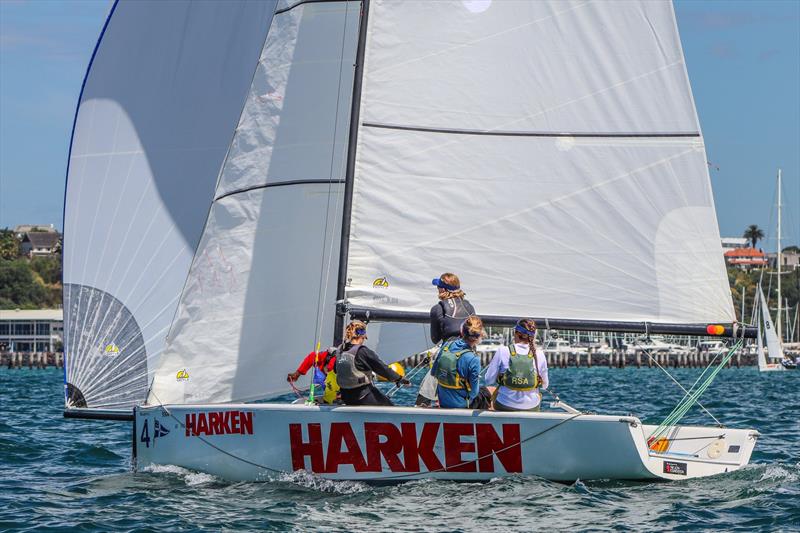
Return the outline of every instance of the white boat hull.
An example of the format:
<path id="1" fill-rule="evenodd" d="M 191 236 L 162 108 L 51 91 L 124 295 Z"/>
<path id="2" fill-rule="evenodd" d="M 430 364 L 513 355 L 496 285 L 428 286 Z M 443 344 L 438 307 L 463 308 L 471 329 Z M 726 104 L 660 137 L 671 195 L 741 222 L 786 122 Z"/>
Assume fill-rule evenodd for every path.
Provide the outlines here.
<path id="1" fill-rule="evenodd" d="M 656 454 L 647 449 L 646 437 L 656 428 L 642 425 L 636 417 L 561 413 L 557 412 L 523 413 L 390 407 L 327 407 L 275 404 L 227 404 L 223 405 L 146 407 L 135 410 L 134 451 L 137 469 L 169 464 L 205 472 L 233 481 L 268 480 L 295 470 L 306 470 L 326 478 L 341 480 L 398 481 L 428 478 L 459 480 L 483 480 L 510 475 L 531 475 L 555 481 L 610 479 L 643 480 L 677 480 L 711 475 L 737 470 L 748 463 L 758 435 L 757 431 L 684 426 L 672 430 L 668 437 L 674 439 L 665 453 Z"/>

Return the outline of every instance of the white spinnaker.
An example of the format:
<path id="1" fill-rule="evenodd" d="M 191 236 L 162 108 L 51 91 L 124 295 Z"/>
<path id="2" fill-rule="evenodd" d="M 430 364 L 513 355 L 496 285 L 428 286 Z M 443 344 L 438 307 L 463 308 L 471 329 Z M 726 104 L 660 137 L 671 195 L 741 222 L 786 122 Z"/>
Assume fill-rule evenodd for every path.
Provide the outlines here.
<path id="1" fill-rule="evenodd" d="M 145 402 L 149 376 L 158 360 L 213 197 L 216 180 L 238 120 L 276 2 L 253 2 L 121 1 L 115 4 L 88 72 L 76 116 L 65 197 L 64 287 L 67 406 L 125 408 Z"/>
<path id="2" fill-rule="evenodd" d="M 734 320 L 734 313 L 724 265 L 704 149 L 670 2 L 647 1 L 595 2 L 560 1 L 472 3 L 374 0 L 370 4 L 349 246 L 347 300 L 353 306 L 426 313 L 435 295 L 427 281 L 445 271 L 456 272 L 479 314 L 688 323 Z M 388 284 L 373 285 L 374 279 L 386 277 Z"/>
<path id="3" fill-rule="evenodd" d="M 313 350 L 319 329 L 323 349 L 332 343 L 344 174 L 360 4 L 345 2 L 304 3 L 274 16 L 249 93 L 217 187 L 216 197 L 184 289 L 166 349 L 155 376 L 149 403 L 220 402 L 261 398 L 287 390 L 286 376 L 305 354 Z"/>

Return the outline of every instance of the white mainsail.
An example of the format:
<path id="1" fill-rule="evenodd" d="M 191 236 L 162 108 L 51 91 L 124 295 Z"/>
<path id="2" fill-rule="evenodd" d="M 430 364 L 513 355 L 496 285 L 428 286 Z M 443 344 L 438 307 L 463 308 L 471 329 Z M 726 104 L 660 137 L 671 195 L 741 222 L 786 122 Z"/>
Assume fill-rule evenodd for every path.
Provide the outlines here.
<path id="1" fill-rule="evenodd" d="M 359 22 L 359 4 L 347 2 L 295 3 L 276 10 L 246 102 L 218 183 L 214 201 L 150 395 L 150 403 L 218 402 L 259 398 L 287 390 L 286 374 L 319 338 L 323 349 L 332 344 L 344 172 L 352 97 L 353 70 Z"/>
<path id="2" fill-rule="evenodd" d="M 354 307 L 425 313 L 431 305 L 430 279 L 445 271 L 456 271 L 481 316 L 540 316 L 575 319 L 696 323 L 734 320 L 734 314 L 720 243 L 704 148 L 671 3 L 643 1 L 597 2 L 442 2 L 374 0 L 370 5 L 350 229 L 346 299 Z"/>
<path id="3" fill-rule="evenodd" d="M 64 223 L 64 288 L 67 407 L 128 408 L 145 401 L 149 374 L 154 372 L 213 197 L 215 184 L 242 107 L 275 2 L 155 2 L 121 1 L 114 4 L 87 73 L 75 118 L 66 189 Z"/>

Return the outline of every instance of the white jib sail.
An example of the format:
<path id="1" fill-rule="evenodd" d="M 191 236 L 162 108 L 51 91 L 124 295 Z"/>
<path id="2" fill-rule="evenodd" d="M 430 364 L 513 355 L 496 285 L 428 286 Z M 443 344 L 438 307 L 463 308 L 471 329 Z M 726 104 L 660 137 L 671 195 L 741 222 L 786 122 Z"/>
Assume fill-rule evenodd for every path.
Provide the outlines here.
<path id="1" fill-rule="evenodd" d="M 332 341 L 342 206 L 342 197 L 360 3 L 325 2 L 287 5 L 275 13 L 230 150 L 217 185 L 215 199 L 170 332 L 168 344 L 157 370 L 148 402 L 153 403 L 219 402 L 260 398 L 287 390 L 286 376 L 319 339 L 324 350 Z"/>
<path id="2" fill-rule="evenodd" d="M 149 378 L 157 363 L 213 197 L 216 181 L 241 110 L 274 7 L 265 2 L 152 2 L 122 1 L 115 3 L 85 80 L 74 127 L 65 200 L 64 233 L 64 288 L 67 406 L 77 407 L 127 408 L 145 401 Z"/>
<path id="3" fill-rule="evenodd" d="M 761 287 L 759 287 L 759 293 L 761 305 L 761 314 L 763 326 L 763 332 L 767 345 L 767 356 L 771 359 L 783 360 L 784 356 L 782 344 L 776 333 L 775 327 L 770 314 L 768 306 Z"/>
<path id="4" fill-rule="evenodd" d="M 426 313 L 435 299 L 429 280 L 445 271 L 455 271 L 479 314 L 688 323 L 734 320 L 734 312 L 724 264 L 704 148 L 671 4 L 665 1 L 414 1 L 400 2 L 375 0 L 370 3 L 348 260 L 347 301 L 354 306 Z"/>

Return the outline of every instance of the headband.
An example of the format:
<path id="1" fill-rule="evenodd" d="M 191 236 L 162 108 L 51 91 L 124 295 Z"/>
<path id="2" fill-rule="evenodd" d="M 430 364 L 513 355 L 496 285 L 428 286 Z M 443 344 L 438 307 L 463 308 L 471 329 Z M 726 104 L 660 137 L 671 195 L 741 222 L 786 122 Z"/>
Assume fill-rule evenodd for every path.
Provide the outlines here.
<path id="1" fill-rule="evenodd" d="M 451 285 L 443 281 L 439 278 L 437 278 L 432 280 L 432 284 L 440 288 L 444 289 L 448 291 L 456 291 L 461 288 L 458 286 Z"/>
<path id="2" fill-rule="evenodd" d="M 515 331 L 521 334 L 530 336 L 532 337 L 536 335 L 536 330 L 535 327 L 533 331 L 529 330 L 525 327 L 519 322 L 518 322 L 515 327 Z"/>

